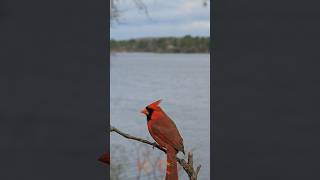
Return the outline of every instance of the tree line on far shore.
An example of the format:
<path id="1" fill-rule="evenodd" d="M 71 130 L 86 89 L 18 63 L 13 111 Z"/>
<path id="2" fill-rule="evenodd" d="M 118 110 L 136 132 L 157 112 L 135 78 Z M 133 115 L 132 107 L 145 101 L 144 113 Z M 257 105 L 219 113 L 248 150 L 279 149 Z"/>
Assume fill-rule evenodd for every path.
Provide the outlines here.
<path id="1" fill-rule="evenodd" d="M 110 48 L 111 52 L 145 52 L 168 53 L 209 53 L 210 45 L 210 37 L 194 37 L 187 35 L 183 37 L 171 37 L 149 38 L 144 38 L 125 40 L 110 40 Z"/>

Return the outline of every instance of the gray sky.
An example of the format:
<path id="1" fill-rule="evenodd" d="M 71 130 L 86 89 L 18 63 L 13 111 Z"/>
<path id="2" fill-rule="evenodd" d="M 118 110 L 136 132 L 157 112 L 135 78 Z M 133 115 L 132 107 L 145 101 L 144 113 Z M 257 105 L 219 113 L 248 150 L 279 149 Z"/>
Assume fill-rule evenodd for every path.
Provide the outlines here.
<path id="1" fill-rule="evenodd" d="M 210 36 L 210 4 L 204 8 L 203 4 L 203 0 L 143 0 L 148 8 L 149 13 L 149 17 L 143 12 L 138 10 L 132 0 L 120 0 L 119 9 L 122 14 L 120 18 L 120 23 L 113 24 L 110 31 L 110 35 L 111 39 L 126 39 L 144 37 L 152 37 L 175 36 L 183 36 L 189 34 L 195 36 Z"/>

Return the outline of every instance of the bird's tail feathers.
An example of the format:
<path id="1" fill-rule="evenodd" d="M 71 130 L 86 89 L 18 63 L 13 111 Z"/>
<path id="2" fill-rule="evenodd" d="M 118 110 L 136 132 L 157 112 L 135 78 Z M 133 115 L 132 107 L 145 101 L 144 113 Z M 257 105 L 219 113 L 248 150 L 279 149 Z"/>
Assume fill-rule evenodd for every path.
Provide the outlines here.
<path id="1" fill-rule="evenodd" d="M 177 165 L 177 161 L 176 156 L 177 152 L 174 148 L 170 147 L 168 148 L 167 149 L 167 163 L 166 176 L 165 180 L 178 180 L 178 174 Z"/>

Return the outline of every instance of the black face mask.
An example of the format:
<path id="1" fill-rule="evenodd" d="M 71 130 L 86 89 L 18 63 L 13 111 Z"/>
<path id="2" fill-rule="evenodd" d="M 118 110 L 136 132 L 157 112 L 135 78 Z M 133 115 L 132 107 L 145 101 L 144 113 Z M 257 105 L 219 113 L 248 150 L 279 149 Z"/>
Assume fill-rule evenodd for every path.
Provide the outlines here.
<path id="1" fill-rule="evenodd" d="M 148 110 L 147 121 L 151 120 L 152 114 L 154 110 L 148 107 L 146 107 L 147 112 Z"/>

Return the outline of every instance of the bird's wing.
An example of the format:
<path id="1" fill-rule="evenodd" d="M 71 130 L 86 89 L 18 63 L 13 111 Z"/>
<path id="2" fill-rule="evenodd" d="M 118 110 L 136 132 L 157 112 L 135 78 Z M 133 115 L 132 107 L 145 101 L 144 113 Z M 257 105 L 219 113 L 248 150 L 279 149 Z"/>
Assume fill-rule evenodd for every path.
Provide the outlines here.
<path id="1" fill-rule="evenodd" d="M 163 120 L 155 121 L 152 125 L 151 127 L 154 134 L 156 136 L 166 143 L 170 145 L 176 149 L 178 151 L 184 151 L 183 142 L 183 140 L 176 126 L 172 120 L 170 119 L 165 119 Z"/>

